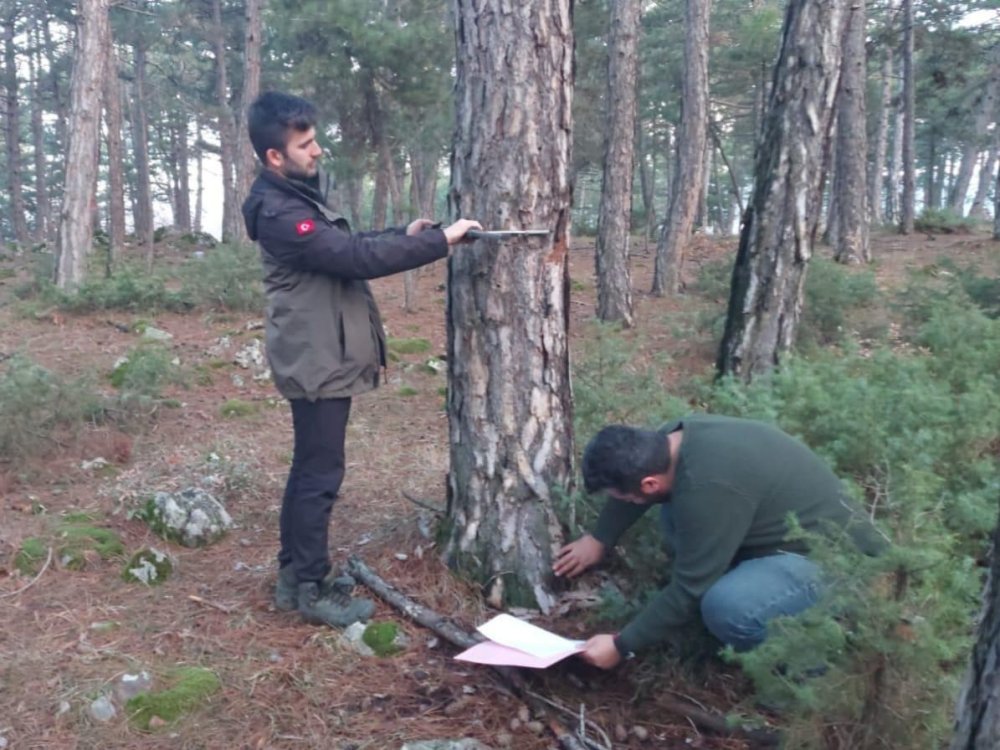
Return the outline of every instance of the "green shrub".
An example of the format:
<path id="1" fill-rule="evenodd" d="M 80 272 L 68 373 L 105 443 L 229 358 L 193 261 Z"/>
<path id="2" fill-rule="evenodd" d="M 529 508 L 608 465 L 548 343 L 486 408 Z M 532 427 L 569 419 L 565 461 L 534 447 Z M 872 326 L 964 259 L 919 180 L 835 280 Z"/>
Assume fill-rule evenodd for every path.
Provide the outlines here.
<path id="1" fill-rule="evenodd" d="M 914 223 L 914 228 L 918 231 L 930 233 L 967 233 L 973 230 L 976 223 L 974 219 L 962 217 L 948 208 L 926 208 Z"/>
<path id="2" fill-rule="evenodd" d="M 48 548 L 42 539 L 31 537 L 24 540 L 14 558 L 14 567 L 23 575 L 34 575 L 38 573 L 48 554 Z"/>
<path id="3" fill-rule="evenodd" d="M 144 399 L 161 399 L 163 388 L 168 385 L 179 385 L 184 383 L 184 377 L 177 365 L 173 363 L 174 355 L 169 350 L 154 342 L 142 344 L 129 352 L 124 359 L 120 361 L 110 374 L 109 378 L 112 386 L 121 391 L 124 397 Z"/>
<path id="4" fill-rule="evenodd" d="M 243 418 L 251 416 L 259 412 L 259 405 L 253 402 L 246 401 L 239 399 L 228 399 L 220 408 L 220 414 L 225 418 Z"/>
<path id="5" fill-rule="evenodd" d="M 397 394 L 401 397 L 411 397 L 415 396 L 419 394 L 418 390 L 410 386 L 402 386 L 398 389 Z"/>
<path id="6" fill-rule="evenodd" d="M 55 434 L 59 429 L 75 430 L 88 421 L 99 417 L 102 407 L 102 400 L 94 390 L 89 379 L 67 380 L 20 355 L 15 355 L 6 362 L 6 367 L 0 374 L 0 456 L 9 459 L 22 458 L 44 452 L 53 446 Z"/>
<path id="7" fill-rule="evenodd" d="M 203 256 L 188 258 L 181 270 L 181 281 L 184 296 L 196 305 L 239 311 L 261 311 L 265 303 L 259 254 L 253 245 L 216 245 L 205 251 Z"/>
<path id="8" fill-rule="evenodd" d="M 62 309 L 82 313 L 100 310 L 118 310 L 138 312 L 165 310 L 183 311 L 190 308 L 190 302 L 180 293 L 169 291 L 162 276 L 131 265 L 122 265 L 111 277 L 91 276 L 73 293 L 59 293 L 59 304 Z"/>
<path id="9" fill-rule="evenodd" d="M 391 353 L 398 355 L 424 353 L 430 350 L 431 346 L 430 341 L 424 338 L 394 338 L 390 337 L 387 341 L 387 345 Z"/>
<path id="10" fill-rule="evenodd" d="M 849 325 L 860 317 L 854 312 L 860 310 L 868 318 L 878 293 L 874 273 L 869 269 L 846 266 L 824 258 L 815 258 L 810 262 L 805 284 L 803 311 L 796 337 L 796 347 L 801 349 L 819 345 L 841 344 L 849 338 Z"/>

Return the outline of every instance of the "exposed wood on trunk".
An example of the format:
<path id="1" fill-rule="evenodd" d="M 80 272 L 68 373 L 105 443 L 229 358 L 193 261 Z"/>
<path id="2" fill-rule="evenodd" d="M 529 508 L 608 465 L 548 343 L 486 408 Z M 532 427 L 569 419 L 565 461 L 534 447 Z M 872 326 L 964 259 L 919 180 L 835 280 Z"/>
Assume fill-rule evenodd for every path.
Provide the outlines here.
<path id="1" fill-rule="evenodd" d="M 635 159 L 634 145 L 637 95 L 637 53 L 641 13 L 640 0 L 612 0 L 610 21 L 607 95 L 608 101 L 605 134 L 604 164 L 595 253 L 597 284 L 597 316 L 600 320 L 620 323 L 629 328 L 633 325 L 631 282 L 629 270 L 633 166 Z"/>
<path id="2" fill-rule="evenodd" d="M 536 605 L 547 611 L 553 601 L 551 560 L 563 537 L 552 506 L 551 488 L 572 483 L 572 408 L 567 340 L 573 61 L 571 0 L 548 0 L 514 5 L 502 0 L 455 0 L 453 5 L 458 49 L 456 69 L 456 127 L 449 197 L 452 215 L 473 217 L 494 229 L 546 228 L 552 232 L 547 238 L 524 238 L 502 243 L 479 241 L 452 254 L 449 263 L 448 337 L 450 454 L 448 555 L 450 563 L 484 585 L 490 603 Z"/>
<path id="3" fill-rule="evenodd" d="M 109 37 L 108 0 L 80 0 L 77 16 L 77 41 L 72 76 L 70 117 L 65 186 L 60 217 L 56 269 L 56 284 L 63 290 L 73 289 L 85 280 L 86 260 L 91 245 L 93 228 L 91 212 L 95 202 L 101 94 L 106 57 L 102 46 Z"/>
<path id="4" fill-rule="evenodd" d="M 765 127 L 756 161 L 756 176 L 753 198 L 747 210 L 735 266 L 725 331 L 717 364 L 718 373 L 749 380 L 772 369 L 793 342 L 801 311 L 805 274 L 813 249 L 822 194 L 823 149 L 838 83 L 840 43 L 846 18 L 844 4 L 819 0 L 792 0 L 786 12 L 781 49 L 776 65 Z"/>
<path id="5" fill-rule="evenodd" d="M 678 137 L 678 155 L 669 210 L 657 247 L 652 292 L 657 295 L 679 292 L 686 248 L 690 240 L 705 178 L 705 153 L 708 116 L 708 42 L 710 7 L 710 0 L 685 0 L 685 38 L 680 130 Z"/>

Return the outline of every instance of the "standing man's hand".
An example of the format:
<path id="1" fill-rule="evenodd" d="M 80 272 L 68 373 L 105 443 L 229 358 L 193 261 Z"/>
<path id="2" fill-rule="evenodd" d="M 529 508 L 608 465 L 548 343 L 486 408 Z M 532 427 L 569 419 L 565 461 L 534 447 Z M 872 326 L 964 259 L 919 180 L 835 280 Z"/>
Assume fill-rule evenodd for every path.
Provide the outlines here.
<path id="1" fill-rule="evenodd" d="M 600 634 L 592 637 L 585 643 L 584 648 L 579 654 L 586 662 L 603 669 L 610 669 L 616 666 L 622 661 L 622 657 L 614 643 L 614 636 L 609 634 Z"/>
<path id="2" fill-rule="evenodd" d="M 604 555 L 605 548 L 603 544 L 590 534 L 586 534 L 578 540 L 566 545 L 559 550 L 556 561 L 553 565 L 553 571 L 558 576 L 567 576 L 571 578 L 578 576 L 589 568 L 601 561 Z"/>
<path id="3" fill-rule="evenodd" d="M 418 234 L 428 228 L 434 227 L 436 223 L 424 218 L 419 218 L 410 223 L 407 227 L 406 231 L 406 235 L 413 236 Z"/>
<path id="4" fill-rule="evenodd" d="M 465 236 L 467 231 L 471 229 L 482 230 L 481 224 L 477 221 L 466 219 L 460 219 L 443 230 L 449 245 L 454 245 L 463 241 L 468 241 Z"/>

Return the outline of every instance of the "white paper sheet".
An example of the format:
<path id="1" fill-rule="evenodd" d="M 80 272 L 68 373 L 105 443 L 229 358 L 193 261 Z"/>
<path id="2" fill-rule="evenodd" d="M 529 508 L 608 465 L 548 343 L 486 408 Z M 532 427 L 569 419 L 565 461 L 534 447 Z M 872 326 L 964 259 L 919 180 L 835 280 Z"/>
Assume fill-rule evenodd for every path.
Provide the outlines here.
<path id="1" fill-rule="evenodd" d="M 477 628 L 479 632 L 494 642 L 526 653 L 541 659 L 545 659 L 562 654 L 563 655 L 579 650 L 584 641 L 566 639 L 542 628 L 507 614 L 500 614 Z"/>

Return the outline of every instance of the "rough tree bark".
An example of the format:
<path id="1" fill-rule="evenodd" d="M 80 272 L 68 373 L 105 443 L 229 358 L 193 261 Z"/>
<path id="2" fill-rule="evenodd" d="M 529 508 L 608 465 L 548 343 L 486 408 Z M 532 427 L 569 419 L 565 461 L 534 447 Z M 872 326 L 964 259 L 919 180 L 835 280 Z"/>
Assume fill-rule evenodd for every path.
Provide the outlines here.
<path id="1" fill-rule="evenodd" d="M 678 138 L 678 156 L 673 178 L 670 206 L 657 246 L 652 287 L 652 293 L 658 296 L 679 291 L 685 252 L 690 239 L 705 179 L 705 156 L 708 116 L 708 60 L 710 0 L 685 0 L 685 29 L 684 66 L 682 88 L 682 113 Z"/>
<path id="2" fill-rule="evenodd" d="M 971 661 L 957 705 L 955 727 L 950 750 L 992 750 L 1000 746 L 1000 682 L 996 679 L 1000 661 L 1000 521 L 993 536 L 990 571 L 984 591 L 982 611 L 978 628 L 977 641 L 971 656 Z"/>
<path id="3" fill-rule="evenodd" d="M 867 263 L 871 261 L 869 238 L 867 194 L 867 147 L 865 95 L 867 63 L 865 45 L 865 0 L 853 0 L 848 10 L 837 104 L 837 141 L 836 154 L 837 164 L 832 189 L 836 197 L 836 206 L 838 215 L 835 259 L 842 263 Z"/>
<path id="4" fill-rule="evenodd" d="M 913 0 L 902 0 L 903 18 L 903 95 L 902 118 L 902 163 L 903 183 L 900 210 L 900 233 L 905 234 L 913 233 L 915 220 L 915 147 L 914 138 L 915 119 L 914 28 Z"/>
<path id="5" fill-rule="evenodd" d="M 902 97 L 900 93 L 894 101 L 892 150 L 890 158 L 887 179 L 886 219 L 891 222 L 901 223 L 901 203 L 900 180 L 902 159 L 903 113 Z"/>
<path id="6" fill-rule="evenodd" d="M 245 30 L 244 47 L 244 74 L 241 98 L 242 105 L 239 122 L 236 128 L 239 154 L 237 173 L 238 177 L 237 196 L 237 205 L 241 206 L 249 192 L 255 176 L 256 158 L 247 131 L 248 112 L 250 106 L 260 92 L 262 33 L 262 16 L 264 0 L 245 0 L 244 15 Z M 244 232 L 242 239 L 247 239 Z"/>
<path id="7" fill-rule="evenodd" d="M 106 56 L 101 46 L 103 40 L 109 37 L 108 0 L 80 0 L 77 9 L 77 41 L 71 83 L 65 187 L 59 225 L 55 282 L 60 289 L 69 290 L 79 285 L 85 278 L 86 260 L 91 245 L 93 229 L 91 211 L 95 201 L 98 160 L 99 123 L 101 114 L 101 95 Z"/>
<path id="8" fill-rule="evenodd" d="M 551 488 L 572 482 L 572 415 L 567 340 L 573 63 L 572 0 L 538 0 L 532 3 L 509 3 L 504 0 L 452 0 L 457 42 L 456 81 L 456 124 L 449 200 L 453 215 L 477 217 L 488 229 L 546 228 L 552 231 L 548 238 L 524 238 L 505 243 L 480 241 L 453 254 L 449 263 L 448 344 L 449 384 L 448 391 L 451 469 L 448 482 L 449 562 L 482 584 L 492 605 L 521 604 L 549 609 L 553 602 L 550 558 L 561 542 L 561 531 L 552 507 Z"/>
<path id="9" fill-rule="evenodd" d="M 228 68 L 226 58 L 225 33 L 222 21 L 221 0 L 212 0 L 212 44 L 215 61 L 217 122 L 220 141 L 220 156 L 223 184 L 223 213 L 222 242 L 238 241 L 245 236 L 244 223 L 240 214 L 236 182 L 237 177 L 235 166 L 239 151 L 236 142 L 236 128 L 229 102 Z"/>
<path id="10" fill-rule="evenodd" d="M 732 375 L 747 381 L 772 369 L 793 342 L 801 310 L 803 285 L 815 238 L 821 198 L 823 149 L 838 83 L 840 43 L 846 17 L 846 0 L 791 0 L 786 11 L 780 54 L 776 63 L 763 134 L 757 156 L 754 192 L 746 213 L 734 270 L 725 331 L 717 364 L 719 375 Z"/>
<path id="11" fill-rule="evenodd" d="M 597 317 L 602 321 L 619 322 L 629 328 L 633 325 L 631 282 L 629 270 L 633 167 L 635 156 L 634 144 L 636 112 L 637 54 L 641 13 L 640 0 L 612 0 L 609 37 L 607 111 L 602 187 L 598 219 L 595 258 L 597 282 Z"/>
<path id="12" fill-rule="evenodd" d="M 884 173 L 888 141 L 889 117 L 892 106 L 892 82 L 893 56 L 891 46 L 884 46 L 881 76 L 882 84 L 878 122 L 871 166 L 868 176 L 868 207 L 870 221 L 878 226 L 884 222 L 883 193 Z"/>
<path id="13" fill-rule="evenodd" d="M 3 14 L 0 22 L 2 26 L 4 69 L 6 167 L 9 196 L 10 217 L 14 232 L 14 238 L 19 245 L 25 246 L 30 242 L 31 236 L 28 226 L 26 207 L 23 192 L 23 179 L 21 163 L 21 150 L 20 109 L 19 94 L 20 84 L 16 59 L 17 53 L 15 42 L 17 20 L 22 13 L 15 0 L 4 0 L 0 8 Z"/>
<path id="14" fill-rule="evenodd" d="M 105 44 L 105 73 L 103 83 L 103 92 L 108 162 L 108 210 L 109 230 L 108 271 L 117 263 L 123 251 L 125 239 L 124 164 L 124 156 L 122 134 L 122 99 L 117 57 L 113 41 L 110 37 Z"/>
<path id="15" fill-rule="evenodd" d="M 154 229 L 149 150 L 148 121 L 146 106 L 146 41 L 139 33 L 134 46 L 134 96 L 132 117 L 133 147 L 136 179 L 134 222 L 136 235 L 144 249 L 147 267 L 152 268 L 154 248 Z"/>

